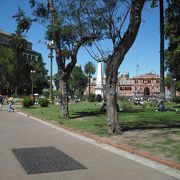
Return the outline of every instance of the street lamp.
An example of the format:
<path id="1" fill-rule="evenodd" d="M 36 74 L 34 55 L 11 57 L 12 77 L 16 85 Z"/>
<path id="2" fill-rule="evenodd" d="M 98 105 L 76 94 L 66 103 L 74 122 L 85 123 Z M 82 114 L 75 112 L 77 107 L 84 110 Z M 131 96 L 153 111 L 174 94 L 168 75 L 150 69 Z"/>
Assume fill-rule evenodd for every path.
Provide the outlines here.
<path id="1" fill-rule="evenodd" d="M 33 95 L 34 82 L 33 79 L 34 81 L 33 77 L 34 79 L 35 70 L 33 70 L 29 71 L 31 72 L 31 76 L 32 84 L 31 94 Z"/>
<path id="2" fill-rule="evenodd" d="M 50 86 L 49 99 L 52 100 L 52 62 L 53 56 L 54 42 L 52 39 L 51 41 L 50 41 L 47 43 L 47 47 L 50 51 L 50 55 L 49 53 L 48 58 L 50 58 Z"/>

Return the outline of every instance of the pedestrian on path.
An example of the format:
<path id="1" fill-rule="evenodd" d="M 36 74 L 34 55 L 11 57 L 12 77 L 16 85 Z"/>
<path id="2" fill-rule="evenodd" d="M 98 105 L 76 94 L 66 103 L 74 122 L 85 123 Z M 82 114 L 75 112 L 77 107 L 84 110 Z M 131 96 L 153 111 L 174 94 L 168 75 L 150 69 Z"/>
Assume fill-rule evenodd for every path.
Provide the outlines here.
<path id="1" fill-rule="evenodd" d="M 0 109 L 2 112 L 3 101 L 3 97 L 0 93 Z"/>
<path id="2" fill-rule="evenodd" d="M 8 100 L 8 112 L 9 112 L 13 111 L 14 113 L 14 108 L 12 106 L 13 102 L 13 98 L 11 97 L 9 97 Z"/>

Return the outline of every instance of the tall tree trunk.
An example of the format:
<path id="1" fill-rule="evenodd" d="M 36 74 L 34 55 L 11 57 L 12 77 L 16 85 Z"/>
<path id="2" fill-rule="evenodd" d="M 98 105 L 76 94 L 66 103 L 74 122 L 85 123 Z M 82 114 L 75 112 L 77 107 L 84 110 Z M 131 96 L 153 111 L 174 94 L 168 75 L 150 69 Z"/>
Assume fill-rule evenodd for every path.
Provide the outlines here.
<path id="1" fill-rule="evenodd" d="M 62 78 L 60 81 L 61 87 L 61 94 L 62 92 L 61 101 L 61 117 L 62 119 L 66 119 L 69 118 L 68 102 L 68 81 Z"/>
<path id="2" fill-rule="evenodd" d="M 109 69 L 106 69 L 106 89 L 107 107 L 107 115 L 108 133 L 110 134 L 117 133 L 115 134 L 120 134 L 121 132 L 120 126 L 118 122 L 117 105 L 117 99 L 116 86 L 118 78 L 117 75 L 118 72 L 117 65 L 113 64 Z"/>
<path id="3" fill-rule="evenodd" d="M 160 19 L 160 96 L 163 98 L 165 98 L 165 93 L 164 78 L 164 5 L 163 0 L 160 0 L 159 3 Z"/>
<path id="4" fill-rule="evenodd" d="M 19 63 L 19 58 L 17 54 L 16 53 L 16 57 L 15 68 L 15 84 L 16 82 L 15 87 L 15 95 L 17 98 L 18 94 L 18 83 L 19 85 L 18 77 L 19 79 L 18 74 L 18 63 L 19 65 L 18 61 Z"/>
<path id="5" fill-rule="evenodd" d="M 129 25 L 126 32 L 124 33 L 123 37 L 116 47 L 115 46 L 113 54 L 108 57 L 106 67 L 106 87 L 107 107 L 107 114 L 108 132 L 112 134 L 113 133 L 117 133 L 117 134 L 121 133 L 121 131 L 120 126 L 118 122 L 117 111 L 117 101 L 116 86 L 118 78 L 118 69 L 124 59 L 124 57 L 128 51 L 131 47 L 135 40 L 140 26 L 141 20 L 141 14 L 145 1 L 146 0 L 140 0 L 136 1 L 132 1 L 131 9 L 130 14 L 130 20 Z"/>
<path id="6" fill-rule="evenodd" d="M 61 95 L 60 100 L 61 98 L 60 111 L 61 112 L 60 116 L 62 119 L 66 119 L 69 118 L 68 101 L 68 79 L 65 79 L 63 76 L 63 71 L 59 65 L 58 67 L 58 72 L 59 84 L 59 88 L 61 91 Z"/>

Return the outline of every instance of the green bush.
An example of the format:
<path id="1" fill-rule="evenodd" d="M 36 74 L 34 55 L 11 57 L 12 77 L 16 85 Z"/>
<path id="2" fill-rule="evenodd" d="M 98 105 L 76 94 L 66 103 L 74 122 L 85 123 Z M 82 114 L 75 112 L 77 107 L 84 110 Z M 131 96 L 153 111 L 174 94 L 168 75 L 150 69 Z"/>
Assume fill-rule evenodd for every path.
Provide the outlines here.
<path id="1" fill-rule="evenodd" d="M 120 104 L 121 109 L 125 110 L 130 109 L 132 109 L 132 103 L 126 100 L 122 100 L 121 99 Z"/>
<path id="2" fill-rule="evenodd" d="M 40 106 L 43 107 L 48 107 L 49 104 L 49 100 L 46 98 L 42 99 L 40 99 L 39 102 Z"/>
<path id="3" fill-rule="evenodd" d="M 180 96 L 176 96 L 175 102 L 180 103 Z"/>
<path id="4" fill-rule="evenodd" d="M 30 97 L 24 97 L 23 101 L 22 102 L 23 107 L 27 108 L 31 108 L 30 107 L 32 104 L 32 99 L 31 101 Z"/>
<path id="5" fill-rule="evenodd" d="M 90 101 L 91 102 L 95 102 L 96 98 L 95 94 L 90 94 L 89 102 Z"/>

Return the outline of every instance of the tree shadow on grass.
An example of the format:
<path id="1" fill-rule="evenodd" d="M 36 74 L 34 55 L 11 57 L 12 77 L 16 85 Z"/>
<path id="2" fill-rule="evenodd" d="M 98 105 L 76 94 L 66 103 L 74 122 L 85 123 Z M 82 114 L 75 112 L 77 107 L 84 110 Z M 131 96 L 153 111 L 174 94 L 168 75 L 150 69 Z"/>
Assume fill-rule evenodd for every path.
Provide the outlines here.
<path id="1" fill-rule="evenodd" d="M 121 125 L 121 128 L 122 132 L 128 131 L 139 130 L 148 130 L 159 129 L 174 128 L 180 128 L 180 123 L 173 123 L 175 124 L 171 123 L 168 123 L 164 124 L 153 124 L 139 125 L 135 126 L 137 125 L 132 126 L 134 125 L 130 126 L 132 125 L 127 126 L 129 125 Z"/>
<path id="2" fill-rule="evenodd" d="M 83 117 L 98 116 L 106 115 L 106 112 L 100 112 L 100 110 L 95 110 L 97 111 L 90 111 L 86 112 L 84 111 L 73 113 L 70 115 L 70 119 L 74 119 Z M 137 113 L 144 112 L 144 110 L 142 109 L 127 109 L 119 112 L 120 113 Z"/>
<path id="3" fill-rule="evenodd" d="M 30 108 L 26 108 L 29 109 L 37 109 L 39 107 L 31 106 Z"/>
<path id="4" fill-rule="evenodd" d="M 89 112 L 77 112 L 70 115 L 70 119 L 74 119 L 84 117 L 89 117 L 94 116 L 98 117 L 103 115 L 106 113 L 102 113 L 99 111 L 91 111 Z"/>
<path id="5" fill-rule="evenodd" d="M 121 111 L 117 112 L 120 113 L 136 113 L 145 112 L 147 110 L 143 109 L 134 109 L 128 108 L 130 109 L 125 109 Z"/>

